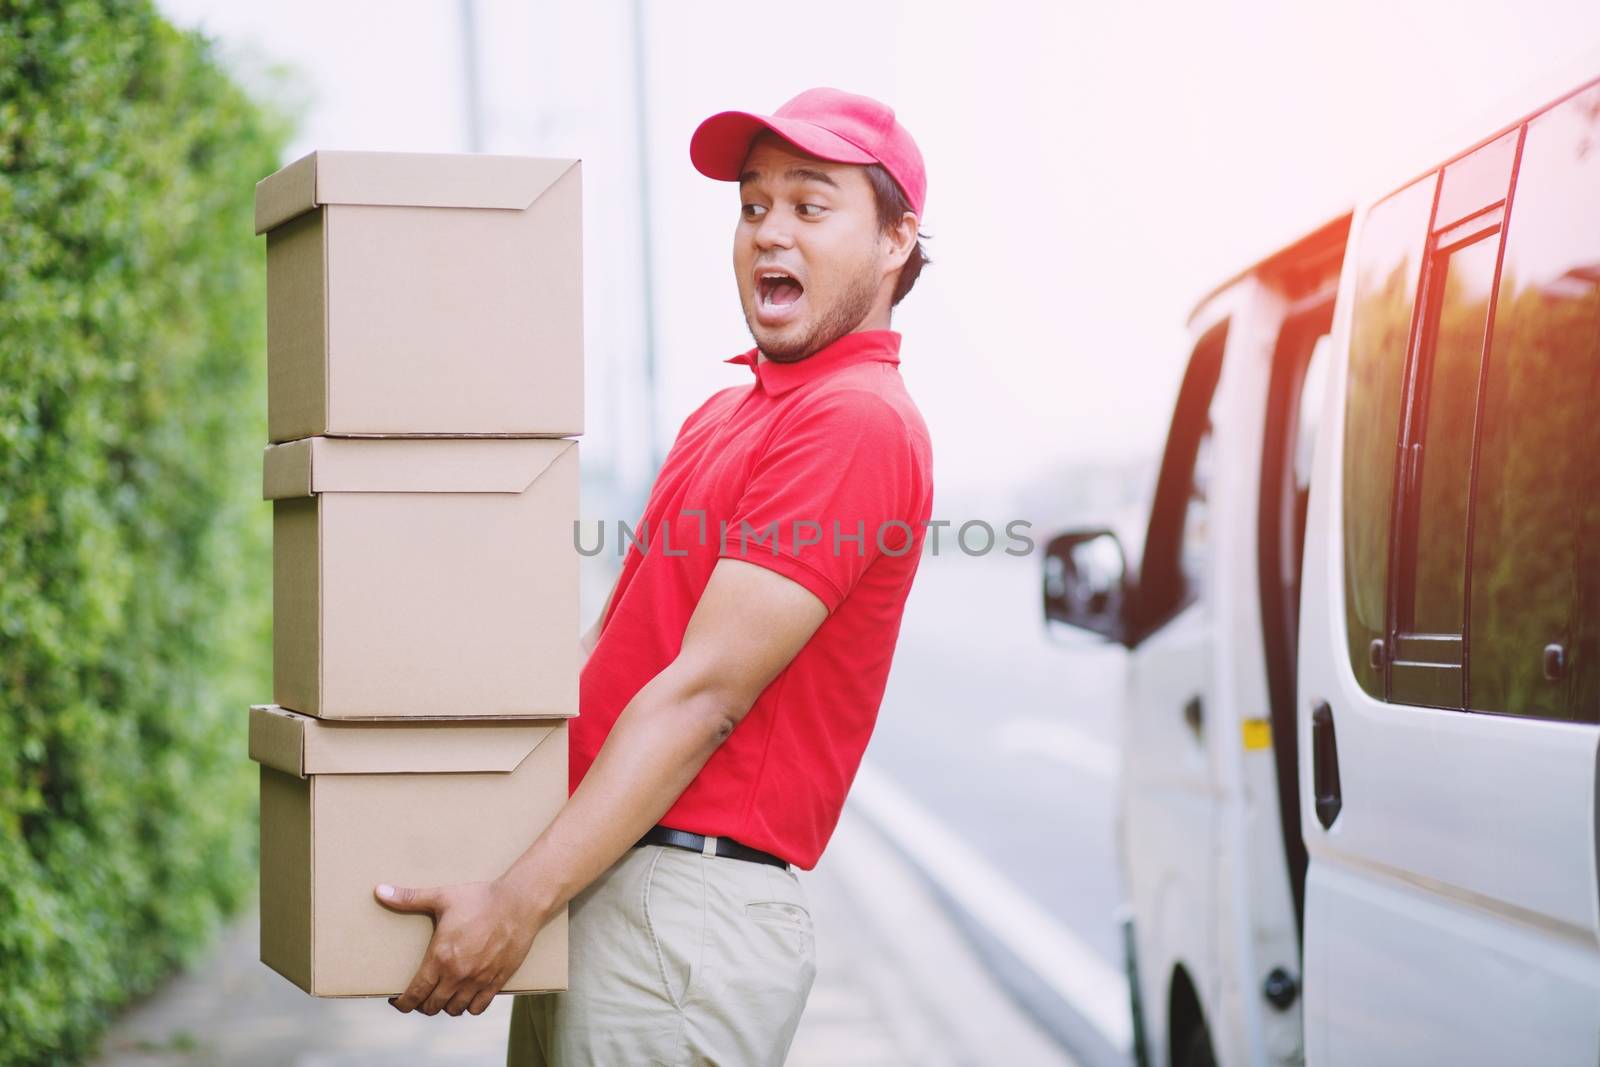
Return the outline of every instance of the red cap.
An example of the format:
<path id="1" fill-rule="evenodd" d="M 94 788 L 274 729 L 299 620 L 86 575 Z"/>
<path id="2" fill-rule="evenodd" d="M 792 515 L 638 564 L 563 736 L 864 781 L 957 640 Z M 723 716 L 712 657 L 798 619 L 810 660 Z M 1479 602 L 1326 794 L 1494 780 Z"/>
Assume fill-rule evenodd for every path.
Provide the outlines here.
<path id="1" fill-rule="evenodd" d="M 739 111 L 720 112 L 702 122 L 691 137 L 690 156 L 700 173 L 717 180 L 737 181 L 752 139 L 763 130 L 772 131 L 807 154 L 829 161 L 857 164 L 881 163 L 898 184 L 914 213 L 921 217 L 927 183 L 922 156 L 910 134 L 896 121 L 893 109 L 874 99 L 829 88 L 813 88 L 793 97 L 769 116 Z"/>

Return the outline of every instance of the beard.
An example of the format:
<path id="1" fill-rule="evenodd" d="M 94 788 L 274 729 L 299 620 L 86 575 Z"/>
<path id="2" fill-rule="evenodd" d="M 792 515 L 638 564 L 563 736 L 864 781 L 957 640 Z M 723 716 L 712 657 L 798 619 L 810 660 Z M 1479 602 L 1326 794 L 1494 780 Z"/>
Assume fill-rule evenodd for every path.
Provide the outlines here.
<path id="1" fill-rule="evenodd" d="M 866 261 L 848 280 L 844 289 L 827 307 L 820 309 L 809 330 L 794 340 L 784 341 L 774 337 L 765 338 L 751 311 L 745 310 L 747 327 L 762 353 L 773 362 L 790 363 L 801 361 L 853 330 L 865 319 L 877 297 L 879 282 L 871 261 Z"/>

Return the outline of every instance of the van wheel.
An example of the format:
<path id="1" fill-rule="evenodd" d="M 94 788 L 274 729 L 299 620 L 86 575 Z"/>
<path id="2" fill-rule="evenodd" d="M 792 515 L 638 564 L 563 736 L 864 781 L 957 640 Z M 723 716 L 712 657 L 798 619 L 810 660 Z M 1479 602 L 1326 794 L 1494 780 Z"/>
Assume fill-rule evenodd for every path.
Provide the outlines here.
<path id="1" fill-rule="evenodd" d="M 1174 969 L 1169 992 L 1169 1054 L 1171 1067 L 1216 1067 L 1216 1060 L 1203 1010 L 1187 970 L 1180 965 Z"/>
<path id="2" fill-rule="evenodd" d="M 1216 1067 L 1216 1061 L 1207 1029 L 1203 1021 L 1197 1021 L 1189 1030 L 1173 1043 L 1173 1060 L 1175 1067 Z"/>

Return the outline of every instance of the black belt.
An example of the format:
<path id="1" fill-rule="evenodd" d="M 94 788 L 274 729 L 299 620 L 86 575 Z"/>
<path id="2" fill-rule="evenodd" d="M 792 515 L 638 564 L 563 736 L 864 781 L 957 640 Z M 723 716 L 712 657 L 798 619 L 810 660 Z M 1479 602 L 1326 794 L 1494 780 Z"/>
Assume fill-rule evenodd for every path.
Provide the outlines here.
<path id="1" fill-rule="evenodd" d="M 654 844 L 669 846 L 704 853 L 707 836 L 674 829 L 658 824 L 645 833 L 633 847 Z M 788 863 L 776 855 L 744 845 L 728 837 L 715 837 L 715 855 L 768 864 L 786 868 Z"/>

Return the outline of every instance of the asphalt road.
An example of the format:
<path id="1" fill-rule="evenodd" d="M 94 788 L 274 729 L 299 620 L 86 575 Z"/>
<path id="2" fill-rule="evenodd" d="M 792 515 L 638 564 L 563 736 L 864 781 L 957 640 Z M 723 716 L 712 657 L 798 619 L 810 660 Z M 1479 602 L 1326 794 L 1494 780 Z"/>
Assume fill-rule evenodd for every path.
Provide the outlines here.
<path id="1" fill-rule="evenodd" d="M 1114 913 L 1119 897 L 1112 830 L 1122 652 L 1117 647 L 1062 643 L 1047 637 L 1040 616 L 1038 558 L 948 557 L 924 558 L 908 607 L 886 698 L 866 758 L 1116 967 L 1121 963 Z"/>
<path id="2" fill-rule="evenodd" d="M 885 701 L 866 759 L 867 779 L 852 797 L 866 806 L 879 780 L 899 792 L 892 809 L 914 807 L 913 819 L 934 836 L 913 834 L 911 849 L 934 881 L 962 882 L 976 859 L 939 863 L 938 852 L 972 850 L 990 869 L 975 890 L 950 894 L 952 909 L 969 911 L 979 934 L 997 919 L 1010 924 L 1012 945 L 1060 944 L 1056 957 L 1075 957 L 1087 964 L 1051 988 L 1028 974 L 1061 966 L 1048 952 L 997 952 L 996 968 L 1009 974 L 1019 994 L 1048 1018 L 1062 986 L 1109 985 L 1105 978 L 1123 967 L 1115 914 L 1120 895 L 1114 833 L 1114 804 L 1123 655 L 1118 647 L 1048 635 L 1041 619 L 1038 555 L 966 557 L 959 553 L 925 557 L 911 595 Z M 1126 1014 L 1118 995 L 1100 997 L 1101 1018 Z M 950 834 L 951 844 L 939 845 L 939 830 Z M 1113 1019 L 1102 1031 L 1127 1023 Z"/>

